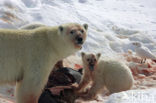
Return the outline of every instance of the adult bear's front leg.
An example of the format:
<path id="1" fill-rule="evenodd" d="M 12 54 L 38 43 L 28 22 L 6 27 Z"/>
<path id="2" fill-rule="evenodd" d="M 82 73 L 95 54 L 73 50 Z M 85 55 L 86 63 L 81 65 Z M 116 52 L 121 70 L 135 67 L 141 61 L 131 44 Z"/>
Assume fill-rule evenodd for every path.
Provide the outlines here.
<path id="1" fill-rule="evenodd" d="M 47 83 L 48 75 L 45 75 L 44 79 L 42 75 L 41 77 L 42 74 L 37 74 L 41 76 L 36 76 L 35 74 L 32 76 L 33 75 L 27 76 L 26 75 L 24 79 L 23 77 L 23 80 L 17 83 L 16 84 L 16 99 L 17 97 L 16 101 L 17 99 L 16 103 L 38 103 L 38 100 L 41 94 L 43 89 L 44 89 L 45 84 Z"/>

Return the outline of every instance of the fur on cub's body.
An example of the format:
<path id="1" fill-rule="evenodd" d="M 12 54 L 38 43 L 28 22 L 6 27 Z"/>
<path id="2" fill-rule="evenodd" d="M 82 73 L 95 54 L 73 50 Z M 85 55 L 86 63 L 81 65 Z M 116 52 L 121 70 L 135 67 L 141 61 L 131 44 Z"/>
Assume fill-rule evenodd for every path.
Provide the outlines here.
<path id="1" fill-rule="evenodd" d="M 119 61 L 115 60 L 100 60 L 97 67 L 97 71 L 95 71 L 95 77 L 94 81 L 97 80 L 98 80 L 99 83 L 104 84 L 109 91 L 110 94 L 117 92 L 119 92 L 127 90 L 131 88 L 133 84 L 133 78 L 132 74 L 130 70 L 126 65 L 126 64 L 123 63 Z M 102 77 L 104 78 L 101 78 Z"/>
<path id="2" fill-rule="evenodd" d="M 88 57 L 93 54 L 83 54 L 82 57 L 83 65 L 85 70 L 83 71 L 85 72 L 84 75 L 85 75 L 82 81 L 82 82 L 85 81 L 88 83 L 91 80 L 93 82 L 90 89 L 86 95 L 84 96 L 85 98 L 83 99 L 94 99 L 99 92 L 105 87 L 106 87 L 110 94 L 127 90 L 131 88 L 133 84 L 133 77 L 131 72 L 129 68 L 123 63 L 116 60 L 104 59 L 106 60 L 100 59 L 99 62 L 97 58 L 97 65 L 94 66 L 94 70 L 92 72 L 93 75 L 91 77 L 88 67 L 88 61 L 85 60 L 91 59 L 93 58 L 88 58 Z M 90 78 L 92 79 L 87 79 Z M 87 85 L 86 83 L 85 85 Z M 82 85 L 81 87 L 83 87 Z"/>
<path id="3" fill-rule="evenodd" d="M 50 27 L 45 26 L 30 30 L 16 30 L 4 29 L 0 29 L 0 80 L 0 84 L 11 83 L 16 83 L 16 103 L 38 103 L 38 99 L 40 95 L 42 90 L 47 82 L 48 78 L 49 75 L 55 63 L 60 60 L 74 53 L 80 49 L 82 45 L 86 38 L 87 26 L 85 23 L 83 26 L 75 23 L 68 23 L 70 24 L 65 24 L 60 26 Z M 82 38 L 82 43 L 78 45 L 76 38 L 77 36 Z M 72 34 L 71 35 L 70 31 L 75 30 L 76 33 Z M 81 30 L 85 31 L 82 33 L 80 33 L 80 29 Z"/>

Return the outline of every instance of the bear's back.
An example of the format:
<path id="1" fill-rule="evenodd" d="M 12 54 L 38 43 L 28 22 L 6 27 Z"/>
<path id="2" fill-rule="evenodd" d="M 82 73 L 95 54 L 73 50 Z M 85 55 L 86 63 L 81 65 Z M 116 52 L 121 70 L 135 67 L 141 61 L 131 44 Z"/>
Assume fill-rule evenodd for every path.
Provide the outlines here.
<path id="1" fill-rule="evenodd" d="M 109 80 L 114 81 L 120 81 L 128 79 L 131 79 L 132 78 L 132 74 L 130 70 L 126 65 L 126 64 L 123 63 L 115 60 L 103 60 L 99 61 L 97 68 L 96 76 L 97 75 L 101 75 L 101 76 L 104 80 L 108 80 L 109 82 Z"/>

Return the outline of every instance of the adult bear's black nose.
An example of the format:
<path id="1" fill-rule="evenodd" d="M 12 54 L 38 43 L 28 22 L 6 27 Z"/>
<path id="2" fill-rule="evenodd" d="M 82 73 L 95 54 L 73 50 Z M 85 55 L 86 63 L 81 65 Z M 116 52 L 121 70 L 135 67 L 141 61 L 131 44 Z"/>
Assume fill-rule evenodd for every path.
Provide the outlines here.
<path id="1" fill-rule="evenodd" d="M 78 44 L 82 44 L 83 42 L 83 38 L 81 37 L 76 37 L 77 42 Z"/>

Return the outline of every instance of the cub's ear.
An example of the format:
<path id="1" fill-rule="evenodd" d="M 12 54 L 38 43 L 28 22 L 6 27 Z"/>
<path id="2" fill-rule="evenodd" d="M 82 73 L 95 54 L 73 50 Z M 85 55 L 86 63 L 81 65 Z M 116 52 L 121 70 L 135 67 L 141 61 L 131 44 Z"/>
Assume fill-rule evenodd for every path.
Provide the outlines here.
<path id="1" fill-rule="evenodd" d="M 64 29 L 62 25 L 61 24 L 58 28 L 61 33 Z"/>
<path id="2" fill-rule="evenodd" d="M 88 24 L 83 24 L 83 27 L 86 29 L 84 30 L 88 30 Z"/>
<path id="3" fill-rule="evenodd" d="M 83 52 L 81 52 L 81 56 L 84 57 L 85 55 L 85 53 Z"/>
<path id="4" fill-rule="evenodd" d="M 97 53 L 96 56 L 98 60 L 101 56 L 101 53 Z"/>

